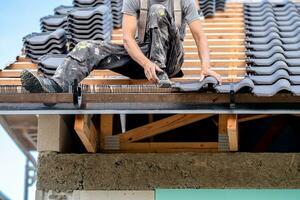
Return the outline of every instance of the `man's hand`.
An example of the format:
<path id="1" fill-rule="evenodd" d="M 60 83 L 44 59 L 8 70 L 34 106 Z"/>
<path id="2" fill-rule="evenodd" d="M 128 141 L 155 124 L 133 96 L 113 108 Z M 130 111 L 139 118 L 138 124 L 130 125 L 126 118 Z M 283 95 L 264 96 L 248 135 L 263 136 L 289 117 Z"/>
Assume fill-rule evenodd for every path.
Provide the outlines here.
<path id="1" fill-rule="evenodd" d="M 159 71 L 163 72 L 163 70 L 158 66 L 154 63 L 150 61 L 146 63 L 144 67 L 144 71 L 145 75 L 150 82 L 156 84 L 157 84 L 159 80 L 157 76 L 156 72 Z"/>
<path id="2" fill-rule="evenodd" d="M 210 76 L 214 77 L 218 80 L 219 84 L 222 84 L 222 79 L 221 75 L 214 71 L 210 69 L 205 69 L 201 71 L 201 76 L 200 81 L 202 81 L 205 77 Z"/>

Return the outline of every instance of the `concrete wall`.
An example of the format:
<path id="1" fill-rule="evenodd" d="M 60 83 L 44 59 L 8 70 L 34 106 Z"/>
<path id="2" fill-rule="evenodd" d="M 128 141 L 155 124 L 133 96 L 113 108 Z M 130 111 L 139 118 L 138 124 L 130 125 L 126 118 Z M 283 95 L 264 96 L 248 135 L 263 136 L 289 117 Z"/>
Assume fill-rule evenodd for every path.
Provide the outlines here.
<path id="1" fill-rule="evenodd" d="M 69 154 L 41 153 L 39 157 L 38 176 L 37 188 L 44 191 L 53 190 L 59 191 L 88 190 L 152 190 L 156 188 L 300 188 L 300 154 L 293 154 L 271 153 L 262 154 L 238 153 L 198 153 L 170 154 Z"/>

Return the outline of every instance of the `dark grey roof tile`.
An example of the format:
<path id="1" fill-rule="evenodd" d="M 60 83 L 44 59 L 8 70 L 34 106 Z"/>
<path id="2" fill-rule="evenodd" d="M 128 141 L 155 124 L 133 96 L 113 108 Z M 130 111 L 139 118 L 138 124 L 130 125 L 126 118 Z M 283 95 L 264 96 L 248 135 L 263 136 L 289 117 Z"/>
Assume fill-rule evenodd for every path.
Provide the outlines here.
<path id="1" fill-rule="evenodd" d="M 71 41 L 78 42 L 82 41 L 83 40 L 107 40 L 111 38 L 111 34 L 108 32 L 104 34 L 96 33 L 95 33 L 91 35 L 72 35 L 71 33 L 72 39 L 71 37 Z"/>
<path id="2" fill-rule="evenodd" d="M 296 16 L 294 16 L 288 21 L 278 21 L 275 16 L 269 16 L 262 21 L 257 21 L 245 20 L 245 24 L 249 26 L 265 26 L 270 23 L 273 22 L 277 24 L 279 26 L 289 26 L 293 24 L 298 21 L 299 21 L 300 17 L 295 15 Z"/>
<path id="3" fill-rule="evenodd" d="M 289 80 L 290 75 L 289 74 L 286 70 L 282 69 L 278 70 L 271 75 L 250 75 L 249 78 L 255 83 L 253 84 L 260 85 L 270 85 L 274 83 L 278 80 L 281 79 L 285 79 Z"/>
<path id="4" fill-rule="evenodd" d="M 276 32 L 272 32 L 265 37 L 254 38 L 256 37 L 248 37 L 247 36 L 246 41 L 251 43 L 252 44 L 267 44 L 271 41 L 275 39 L 281 40 L 280 41 L 284 44 L 292 44 L 300 42 L 300 33 L 299 33 L 294 37 L 290 37 L 286 38 L 282 37 L 277 33 Z"/>
<path id="5" fill-rule="evenodd" d="M 50 26 L 54 26 L 58 27 L 63 25 L 66 24 L 67 20 L 67 15 L 50 15 L 46 16 L 40 19 L 41 24 L 44 24 Z"/>
<path id="6" fill-rule="evenodd" d="M 91 35 L 95 33 L 105 34 L 109 33 L 109 35 L 112 30 L 112 29 L 111 25 L 109 28 L 109 26 L 104 28 L 100 26 L 95 26 L 91 29 L 86 29 L 88 30 L 80 29 L 82 30 L 78 29 L 72 30 L 74 29 L 69 29 L 69 33 L 72 35 Z"/>
<path id="7" fill-rule="evenodd" d="M 300 50 L 300 42 L 292 44 L 283 44 L 281 40 L 277 39 L 274 39 L 267 44 L 249 44 L 249 43 L 244 46 L 248 49 L 251 49 L 257 51 L 266 51 L 270 49 L 275 46 L 281 46 L 284 50 L 291 51 L 296 50 Z"/>
<path id="8" fill-rule="evenodd" d="M 197 92 L 197 91 L 213 89 L 218 83 L 218 82 L 215 78 L 211 77 L 206 77 L 203 81 L 185 82 L 176 82 L 174 86 L 173 87 L 178 89 L 183 92 Z"/>
<path id="9" fill-rule="evenodd" d="M 281 91 L 290 91 L 291 93 L 291 85 L 289 81 L 285 79 L 281 79 L 271 85 L 255 85 L 254 90 L 253 88 L 253 93 L 257 96 L 273 96 Z"/>
<path id="10" fill-rule="evenodd" d="M 275 13 L 276 16 L 284 16 L 288 15 L 293 12 L 297 13 L 298 11 L 296 7 L 291 7 L 281 11 L 279 10 L 280 11 L 275 11 L 271 8 L 267 8 L 262 10 L 263 11 L 258 12 L 254 12 L 245 10 L 244 13 L 244 15 L 251 16 L 262 16 L 268 13 Z"/>
<path id="11" fill-rule="evenodd" d="M 37 33 L 33 33 L 24 37 L 24 42 L 29 44 L 32 45 L 42 45 L 46 44 L 52 39 L 56 40 L 60 40 L 66 37 L 66 31 L 63 29 L 57 29 L 56 31 L 50 32 Z"/>
<path id="12" fill-rule="evenodd" d="M 109 13 L 110 13 L 110 11 L 109 7 L 102 5 L 100 6 L 94 7 L 82 8 L 78 8 L 74 9 L 69 13 L 69 17 L 76 19 L 92 19 L 90 18 L 97 16 L 95 15 L 103 16 Z"/>
<path id="13" fill-rule="evenodd" d="M 38 61 L 40 66 L 49 70 L 56 70 L 63 62 L 67 56 L 66 54 L 55 54 L 51 55 L 47 55 L 40 57 Z"/>
<path id="14" fill-rule="evenodd" d="M 51 40 L 47 43 L 49 44 L 43 45 L 31 45 L 27 43 L 24 43 L 24 44 L 25 49 L 38 50 L 36 51 L 43 50 L 54 47 L 61 48 L 65 46 L 67 42 L 66 40 L 59 41 L 53 40 Z"/>
<path id="15" fill-rule="evenodd" d="M 255 31 L 264 32 L 271 28 L 275 27 L 276 28 L 281 31 L 286 32 L 288 32 L 296 30 L 297 28 L 300 24 L 300 22 L 298 21 L 292 24 L 293 25 L 285 26 L 278 26 L 276 23 L 272 22 L 271 22 L 264 26 L 253 26 L 245 25 L 245 29 L 249 31 Z"/>
<path id="16" fill-rule="evenodd" d="M 286 21 L 290 20 L 294 17 L 298 17 L 298 13 L 294 12 L 288 14 L 284 16 L 277 16 L 273 13 L 272 12 L 268 12 L 263 15 L 259 16 L 248 16 L 246 15 L 244 16 L 245 20 L 258 21 L 262 21 L 268 17 L 270 16 L 271 17 L 275 17 L 277 21 Z"/>
<path id="17" fill-rule="evenodd" d="M 66 15 L 75 7 L 71 6 L 66 6 L 62 5 L 54 9 L 55 14 L 60 15 Z"/>
<path id="18" fill-rule="evenodd" d="M 277 70 L 282 69 L 286 70 L 289 74 L 296 75 L 300 75 L 300 66 L 296 67 L 288 67 L 286 63 L 285 63 L 281 65 L 274 65 L 274 67 L 270 66 L 264 67 L 261 66 L 257 67 L 253 66 L 249 66 L 246 68 L 247 72 L 251 74 L 252 73 L 259 75 L 271 75 L 277 71 Z M 281 62 L 283 61 L 278 61 Z"/>
<path id="19" fill-rule="evenodd" d="M 230 93 L 232 90 L 235 93 L 242 91 L 246 91 L 248 92 L 252 91 L 252 90 L 255 86 L 253 82 L 250 78 L 246 77 L 246 78 L 237 83 L 225 84 L 217 86 L 216 87 L 215 89 L 220 93 Z"/>
<path id="20" fill-rule="evenodd" d="M 261 58 L 267 59 L 274 55 L 274 54 L 279 53 L 283 55 L 287 58 L 300 58 L 300 51 L 295 51 L 297 50 L 291 51 L 286 51 L 280 46 L 275 46 L 270 49 L 271 50 L 265 51 L 252 51 L 250 50 L 246 51 L 246 54 L 248 57 Z"/>
<path id="21" fill-rule="evenodd" d="M 251 64 L 257 66 L 268 66 L 272 65 L 276 62 L 278 61 L 282 61 L 286 63 L 289 66 L 299 66 L 299 58 L 285 58 L 283 54 L 279 53 L 276 53 L 267 59 L 263 58 L 247 58 L 246 61 Z"/>
<path id="22" fill-rule="evenodd" d="M 70 28 L 81 29 L 89 29 L 96 25 L 101 25 L 99 26 L 105 27 L 110 26 L 112 22 L 112 18 L 110 17 L 105 20 L 95 19 L 93 19 L 90 21 L 77 22 L 70 20 L 69 22 L 69 26 Z"/>

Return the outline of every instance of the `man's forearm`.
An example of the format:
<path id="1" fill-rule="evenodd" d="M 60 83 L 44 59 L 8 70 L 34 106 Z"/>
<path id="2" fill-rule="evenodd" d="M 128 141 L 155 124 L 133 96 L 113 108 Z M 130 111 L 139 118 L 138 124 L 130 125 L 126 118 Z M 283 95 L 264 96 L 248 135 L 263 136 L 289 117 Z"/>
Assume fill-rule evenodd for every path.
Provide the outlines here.
<path id="1" fill-rule="evenodd" d="M 199 57 L 201 60 L 201 66 L 204 71 L 209 69 L 210 67 L 210 52 L 208 44 L 208 41 L 206 36 L 203 32 L 203 34 L 197 34 L 195 41 L 197 46 Z"/>
<path id="2" fill-rule="evenodd" d="M 135 39 L 133 38 L 124 38 L 124 46 L 128 53 L 134 61 L 138 63 L 140 66 L 145 67 L 146 65 L 146 63 L 150 61 L 143 53 L 137 43 Z"/>

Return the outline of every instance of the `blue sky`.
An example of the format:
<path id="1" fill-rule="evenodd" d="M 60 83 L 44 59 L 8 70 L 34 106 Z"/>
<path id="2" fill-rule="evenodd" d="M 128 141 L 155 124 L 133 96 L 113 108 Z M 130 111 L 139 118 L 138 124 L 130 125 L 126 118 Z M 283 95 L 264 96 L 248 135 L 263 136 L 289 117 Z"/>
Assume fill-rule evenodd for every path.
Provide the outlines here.
<path id="1" fill-rule="evenodd" d="M 0 69 L 4 67 L 9 61 L 14 61 L 15 57 L 19 54 L 22 47 L 22 38 L 26 35 L 32 32 L 40 32 L 39 19 L 42 17 L 53 13 L 54 8 L 60 5 L 71 5 L 73 0 L 1 0 L 0 13 Z"/>
<path id="2" fill-rule="evenodd" d="M 72 1 L 70 0 L 1 0 L 0 13 L 0 69 L 4 67 L 9 61 L 14 61 L 15 57 L 19 54 L 22 47 L 22 37 L 32 32 L 40 32 L 39 19 L 42 17 L 53 13 L 54 8 L 60 5 L 71 5 Z M 25 157 L 0 126 L 0 191 L 1 191 L 13 200 L 23 200 L 24 175 Z M 34 200 L 34 193 L 35 189 L 33 186 L 30 193 L 30 200 Z"/>

